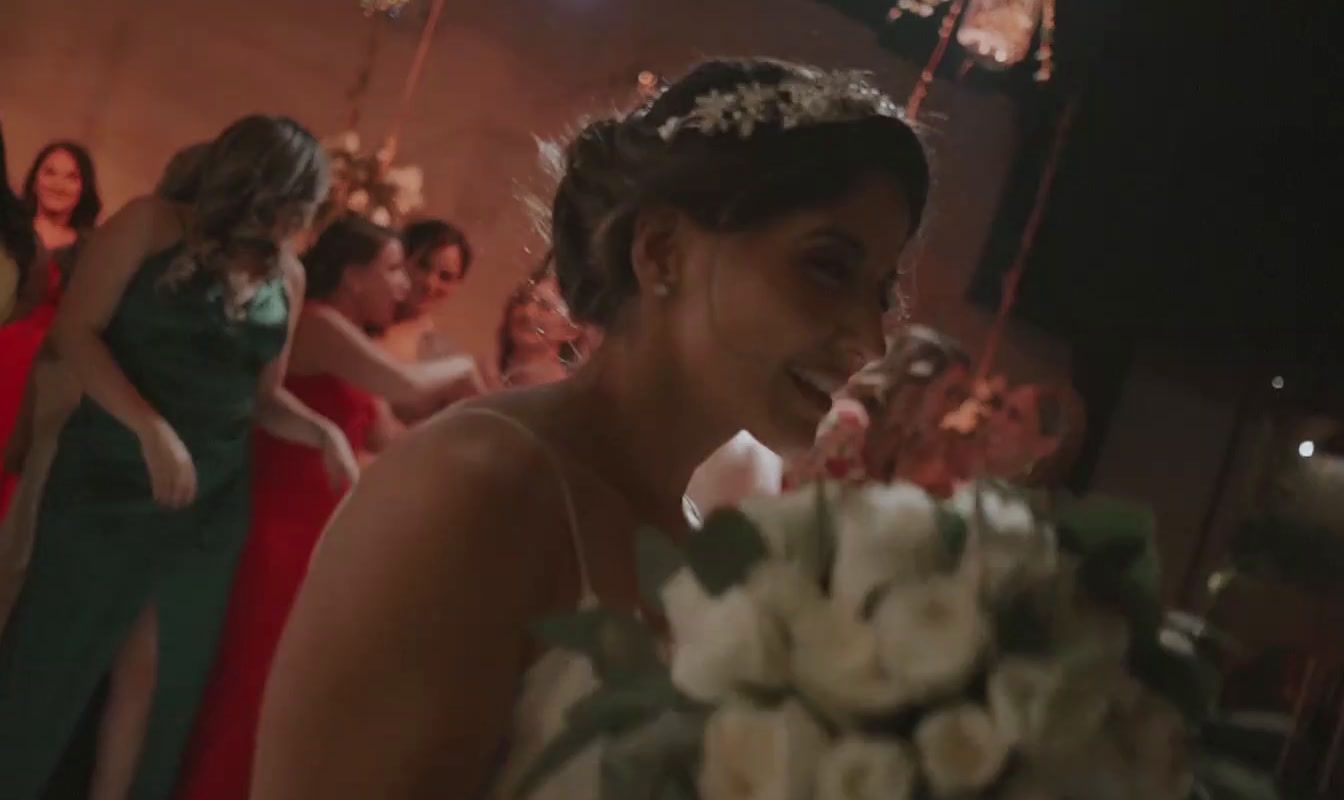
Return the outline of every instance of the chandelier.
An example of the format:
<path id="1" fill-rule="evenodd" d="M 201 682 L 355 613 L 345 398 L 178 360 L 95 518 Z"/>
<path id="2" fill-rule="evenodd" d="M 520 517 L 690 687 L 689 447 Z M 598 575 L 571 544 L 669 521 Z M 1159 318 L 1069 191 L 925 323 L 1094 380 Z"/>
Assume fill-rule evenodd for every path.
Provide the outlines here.
<path id="1" fill-rule="evenodd" d="M 1053 76 L 1053 41 L 1055 22 L 1055 0 L 899 0 L 888 12 L 888 19 L 894 21 L 908 15 L 928 18 L 947 6 L 940 38 L 945 40 L 955 30 L 956 40 L 966 51 L 971 62 L 985 69 L 1002 72 L 1027 60 L 1038 29 L 1040 33 L 1039 47 L 1035 53 L 1040 65 L 1034 76 L 1037 81 L 1047 81 Z"/>
<path id="2" fill-rule="evenodd" d="M 1041 0 L 972 0 L 967 10 L 965 19 L 957 32 L 957 40 L 981 66 L 991 69 L 1004 69 L 1016 65 L 1026 58 L 1040 18 L 1042 4 Z"/>

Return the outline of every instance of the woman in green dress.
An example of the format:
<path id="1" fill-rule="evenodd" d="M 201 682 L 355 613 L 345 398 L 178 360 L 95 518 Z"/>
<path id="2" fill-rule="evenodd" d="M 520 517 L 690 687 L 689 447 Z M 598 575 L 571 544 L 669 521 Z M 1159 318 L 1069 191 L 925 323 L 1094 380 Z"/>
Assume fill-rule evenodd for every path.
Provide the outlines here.
<path id="1" fill-rule="evenodd" d="M 211 144 L 177 203 L 157 196 L 132 201 L 91 238 L 78 269 L 51 333 L 87 395 L 63 429 L 38 513 L 33 557 L 20 599 L 0 644 L 0 799 L 11 800 L 67 796 L 106 800 L 170 798 L 180 757 L 212 659 L 237 556 L 249 527 L 249 433 L 255 423 L 280 437 L 323 449 L 335 477 L 353 481 L 357 467 L 340 430 L 305 407 L 282 387 L 288 342 L 304 291 L 302 270 L 287 242 L 307 224 L 328 183 L 325 156 L 313 136 L 288 119 L 253 115 L 230 126 Z"/>

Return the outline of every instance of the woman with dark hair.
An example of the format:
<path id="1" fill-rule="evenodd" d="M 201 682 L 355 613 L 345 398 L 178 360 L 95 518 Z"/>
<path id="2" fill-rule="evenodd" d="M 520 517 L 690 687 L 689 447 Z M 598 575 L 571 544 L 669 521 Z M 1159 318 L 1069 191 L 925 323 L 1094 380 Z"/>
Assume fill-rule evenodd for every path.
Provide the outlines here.
<path id="1" fill-rule="evenodd" d="M 24 180 L 22 191 L 23 199 L 29 211 L 34 229 L 48 251 L 52 253 L 63 273 L 67 275 L 76 258 L 79 242 L 96 224 L 102 208 L 93 160 L 87 148 L 73 141 L 57 141 L 46 145 L 35 158 Z"/>
<path id="2" fill-rule="evenodd" d="M 498 338 L 497 368 L 498 382 L 502 387 L 519 388 L 553 382 L 564 378 L 578 365 L 582 355 L 580 348 L 584 330 L 571 320 L 555 278 L 549 271 L 543 270 L 535 274 L 522 286 L 511 295 L 505 306 Z"/>
<path id="3" fill-rule="evenodd" d="M 31 216 L 22 201 L 11 190 L 8 176 L 4 137 L 0 130 L 0 448 L 6 448 L 22 416 L 24 386 L 33 361 L 54 315 L 59 292 L 59 281 L 52 285 L 47 276 L 55 273 L 33 229 Z M 2 519 L 18 479 L 0 463 L 0 519 Z M 4 571 L 5 555 L 0 554 L 0 573 Z M 0 588 L 6 579 L 0 574 Z"/>
<path id="4" fill-rule="evenodd" d="M 176 796 L 182 800 L 234 800 L 247 796 L 262 691 L 279 637 L 319 536 L 344 493 L 327 480 L 319 451 L 275 439 L 262 430 L 254 444 L 253 523 L 235 580 L 218 660 L 197 723 Z M 308 276 L 308 302 L 296 328 L 286 384 L 297 397 L 341 427 L 357 452 L 372 454 L 382 450 L 403 428 L 389 410 L 388 400 L 419 405 L 448 403 L 475 393 L 478 388 L 471 359 L 459 358 L 418 366 L 401 364 L 386 356 L 363 331 L 386 324 L 410 289 L 401 246 L 394 232 L 352 215 L 330 224 L 303 259 Z"/>
<path id="5" fill-rule="evenodd" d="M 39 247 L 28 216 L 20 199 L 13 194 L 8 178 L 6 153 L 3 131 L 0 130 L 0 196 L 0 325 L 26 315 L 34 293 L 29 279 L 36 271 Z"/>
<path id="6" fill-rule="evenodd" d="M 50 342 L 43 342 L 34 359 L 23 386 L 19 412 L 3 449 L 3 471 L 0 475 L 0 629 L 2 633 L 27 571 L 42 490 L 63 426 L 80 401 L 81 393 L 77 382 L 67 365 L 58 359 Z M 181 183 L 188 171 L 197 169 L 207 143 L 187 148 L 175 155 L 166 168 L 156 191 L 159 197 L 187 203 L 191 195 L 183 191 Z"/>
<path id="7" fill-rule="evenodd" d="M 383 347 L 404 362 L 409 363 L 457 355 L 457 348 L 436 326 L 432 306 L 449 300 L 470 271 L 474 257 L 472 249 L 464 233 L 449 222 L 439 219 L 426 219 L 406 225 L 401 234 L 402 248 L 406 255 L 406 270 L 412 284 L 406 298 L 398 305 L 396 322 L 382 330 L 379 340 Z"/>
<path id="8" fill-rule="evenodd" d="M 684 535 L 688 526 L 682 493 L 695 466 L 741 429 L 778 452 L 806 448 L 848 374 L 884 351 L 882 322 L 903 252 L 922 219 L 929 179 L 924 149 L 893 103 L 861 77 L 766 60 L 706 61 L 635 113 L 591 122 L 568 146 L 552 210 L 552 242 L 558 285 L 576 321 L 605 328 L 604 342 L 573 375 L 555 383 L 496 395 L 438 416 L 385 454 L 367 472 L 329 525 L 280 646 L 264 704 L 251 800 L 512 796 L 520 775 L 563 723 L 566 709 L 595 685 L 588 663 L 573 653 L 543 652 L 527 633 L 539 617 L 597 603 L 628 612 L 640 609 L 633 536 L 641 524 Z M 582 758 L 558 773 L 534 798 L 597 797 L 599 758 Z"/>
<path id="9" fill-rule="evenodd" d="M 132 201 L 96 233 L 83 253 L 51 333 L 56 351 L 77 377 L 85 396 L 61 431 L 38 513 L 32 562 L 17 604 L 0 640 L 0 767 L 6 798 L 28 800 L 53 787 L 95 800 L 168 798 L 210 665 L 238 555 L 249 528 L 249 432 L 254 424 L 286 439 L 320 448 L 335 477 L 352 482 L 358 469 L 341 429 L 307 408 L 282 386 L 290 336 L 304 293 L 303 271 L 286 243 L 308 223 L 327 186 L 326 156 L 315 138 L 291 119 L 252 115 L 221 132 L 202 161 L 190 204 L 149 196 Z M 89 709 L 106 677 L 107 693 L 100 715 Z M 90 782 L 86 760 L 96 751 Z"/>

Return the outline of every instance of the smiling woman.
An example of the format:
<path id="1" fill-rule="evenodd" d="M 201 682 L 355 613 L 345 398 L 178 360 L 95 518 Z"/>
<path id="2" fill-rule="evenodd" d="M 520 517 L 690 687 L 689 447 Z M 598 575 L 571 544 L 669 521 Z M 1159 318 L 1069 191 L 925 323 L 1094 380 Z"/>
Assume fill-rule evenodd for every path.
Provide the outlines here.
<path id="1" fill-rule="evenodd" d="M 43 148 L 33 162 L 23 184 L 23 197 L 32 216 L 34 228 L 45 247 L 57 261 L 63 275 L 67 275 L 74 261 L 76 246 L 81 236 L 95 225 L 102 208 L 93 160 L 87 148 L 73 141 L 56 141 Z"/>
<path id="2" fill-rule="evenodd" d="M 882 353 L 882 318 L 902 252 L 920 222 L 929 183 L 927 161 L 917 135 L 864 77 L 760 59 L 706 61 L 638 110 L 588 124 L 568 146 L 548 149 L 558 182 L 550 222 L 554 275 L 574 322 L 603 329 L 603 341 L 583 367 L 556 383 L 499 394 L 436 418 L 393 447 L 370 468 L 328 527 L 281 644 L 264 703 L 252 799 L 504 797 L 593 676 L 575 656 L 541 650 L 526 634 L 539 615 L 599 603 L 626 611 L 640 608 L 632 534 L 641 524 L 685 534 L 682 494 L 695 467 L 742 429 L 776 451 L 807 447 L 835 389 L 855 366 Z M 596 797 L 596 761 L 581 760 L 534 796 L 542 798 Z"/>

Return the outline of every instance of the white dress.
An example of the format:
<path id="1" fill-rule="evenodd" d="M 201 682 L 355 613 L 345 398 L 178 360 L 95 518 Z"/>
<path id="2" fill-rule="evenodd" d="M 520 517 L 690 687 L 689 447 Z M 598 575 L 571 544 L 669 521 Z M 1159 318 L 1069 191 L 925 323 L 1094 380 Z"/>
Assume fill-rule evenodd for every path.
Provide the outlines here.
<path id="1" fill-rule="evenodd" d="M 490 800 L 514 800 L 517 786 L 550 741 L 564 730 L 568 711 L 578 701 L 598 687 L 598 681 L 590 662 L 584 657 L 569 651 L 552 650 L 543 654 L 525 673 L 502 763 L 486 796 Z M 505 422 L 540 448 L 552 466 L 562 491 L 568 527 L 579 573 L 580 591 L 579 609 L 595 608 L 600 602 L 592 587 L 589 568 L 572 493 L 560 460 L 538 435 L 516 418 L 492 409 L 470 408 L 456 412 L 482 414 Z M 529 800 L 596 800 L 600 795 L 600 744 L 596 744 L 569 761 L 529 796 Z M 697 527 L 701 516 L 690 498 L 683 498 L 683 510 L 690 526 Z"/>
<path id="2" fill-rule="evenodd" d="M 578 654 L 553 649 L 543 655 L 526 671 L 514 712 L 514 717 L 503 762 L 486 796 L 492 800 L 512 800 L 518 784 L 548 743 L 564 729 L 566 713 L 577 701 L 597 687 L 597 679 L 589 661 Z M 456 412 L 483 414 L 507 423 L 542 450 L 553 468 L 562 491 L 569 530 L 580 577 L 580 608 L 591 608 L 599 604 L 592 587 L 586 554 L 579 529 L 573 496 L 560 460 L 538 435 L 516 418 L 492 409 L 472 408 Z M 530 796 L 530 800 L 572 800 L 598 797 L 600 785 L 600 751 L 595 745 L 556 772 Z"/>

